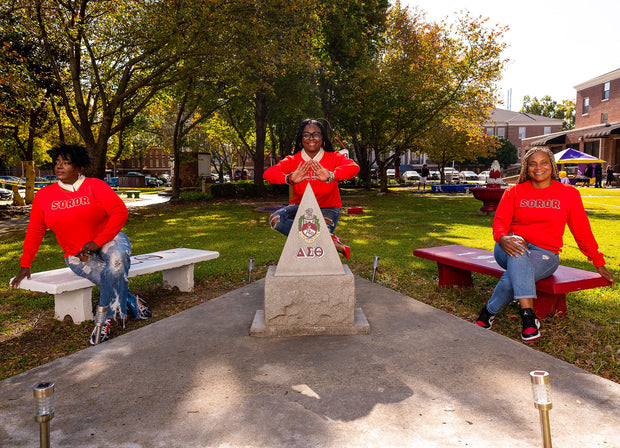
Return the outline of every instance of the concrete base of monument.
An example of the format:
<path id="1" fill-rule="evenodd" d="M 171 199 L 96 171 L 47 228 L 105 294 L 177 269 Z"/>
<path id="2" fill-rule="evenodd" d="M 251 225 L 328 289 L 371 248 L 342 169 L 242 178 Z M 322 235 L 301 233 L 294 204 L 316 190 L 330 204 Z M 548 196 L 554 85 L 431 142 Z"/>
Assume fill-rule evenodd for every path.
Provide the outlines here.
<path id="1" fill-rule="evenodd" d="M 251 336 L 259 337 L 280 336 L 335 335 L 370 334 L 370 326 L 361 308 L 356 308 L 354 275 L 345 264 L 344 275 L 275 276 L 275 266 L 270 267 L 265 280 L 265 309 L 256 311 L 250 331 Z"/>

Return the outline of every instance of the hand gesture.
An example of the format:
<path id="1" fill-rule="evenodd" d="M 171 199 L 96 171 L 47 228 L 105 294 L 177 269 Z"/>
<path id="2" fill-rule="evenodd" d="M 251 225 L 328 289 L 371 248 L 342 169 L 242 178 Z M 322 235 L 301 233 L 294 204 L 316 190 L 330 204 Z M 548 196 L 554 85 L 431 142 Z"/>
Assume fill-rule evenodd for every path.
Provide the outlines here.
<path id="1" fill-rule="evenodd" d="M 312 160 L 309 160 L 310 166 L 312 169 L 316 177 L 320 180 L 324 182 L 328 181 L 330 177 L 330 175 L 329 170 L 328 170 L 322 165 L 318 162 L 317 163 L 314 159 L 310 159 Z"/>

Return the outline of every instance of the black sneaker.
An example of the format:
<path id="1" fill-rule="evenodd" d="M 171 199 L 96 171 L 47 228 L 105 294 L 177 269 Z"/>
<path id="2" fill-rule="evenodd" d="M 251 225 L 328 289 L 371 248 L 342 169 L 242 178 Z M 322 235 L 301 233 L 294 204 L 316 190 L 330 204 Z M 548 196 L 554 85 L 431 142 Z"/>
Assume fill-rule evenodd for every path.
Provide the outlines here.
<path id="1" fill-rule="evenodd" d="M 495 317 L 495 314 L 491 314 L 488 310 L 487 311 L 486 304 L 481 310 L 477 319 L 475 322 L 475 324 L 481 327 L 486 329 L 490 329 L 492 325 L 493 321 Z"/>
<path id="2" fill-rule="evenodd" d="M 135 317 L 135 320 L 145 320 L 151 317 L 152 317 L 152 312 L 146 305 L 139 296 L 136 296 L 138 309 L 138 316 Z"/>
<path id="3" fill-rule="evenodd" d="M 106 319 L 101 328 L 101 333 L 99 343 L 106 341 L 111 338 L 111 331 L 112 319 Z M 95 326 L 91 335 L 90 342 L 91 345 L 95 345 L 96 341 L 96 333 L 97 327 Z"/>
<path id="4" fill-rule="evenodd" d="M 540 338 L 540 323 L 532 308 L 520 309 L 520 313 L 522 320 L 522 329 L 521 336 L 522 340 L 527 341 L 532 341 Z"/>

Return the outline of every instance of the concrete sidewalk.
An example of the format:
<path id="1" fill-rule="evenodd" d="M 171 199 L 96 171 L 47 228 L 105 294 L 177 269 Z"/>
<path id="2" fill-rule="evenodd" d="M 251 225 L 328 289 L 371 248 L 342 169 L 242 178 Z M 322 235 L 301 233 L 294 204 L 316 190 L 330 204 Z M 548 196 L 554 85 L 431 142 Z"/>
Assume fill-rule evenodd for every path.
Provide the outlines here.
<path id="1" fill-rule="evenodd" d="M 357 299 L 371 325 L 371 335 L 282 338 L 252 338 L 247 335 L 256 309 L 262 309 L 264 281 L 260 281 L 153 324 L 0 382 L 0 447 L 38 447 L 38 426 L 33 420 L 32 386 L 39 381 L 53 380 L 57 388 L 57 412 L 51 423 L 52 447 L 462 447 L 542 447 L 538 411 L 533 407 L 529 372 L 538 368 L 551 372 L 553 406 L 550 416 L 554 447 L 620 447 L 620 385 L 603 379 L 533 349 L 357 277 Z"/>

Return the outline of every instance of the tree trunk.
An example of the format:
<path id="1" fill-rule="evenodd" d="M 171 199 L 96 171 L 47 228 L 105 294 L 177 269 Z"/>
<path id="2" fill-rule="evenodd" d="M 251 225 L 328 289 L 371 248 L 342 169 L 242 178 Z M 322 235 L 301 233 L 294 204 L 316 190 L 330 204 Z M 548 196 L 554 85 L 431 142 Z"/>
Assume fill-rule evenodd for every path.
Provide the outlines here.
<path id="1" fill-rule="evenodd" d="M 255 105 L 255 118 L 256 140 L 256 147 L 254 157 L 254 183 L 257 187 L 260 195 L 264 195 L 264 184 L 263 180 L 264 164 L 264 153 L 266 137 L 267 117 L 268 109 L 266 96 L 261 92 L 256 94 Z"/>

